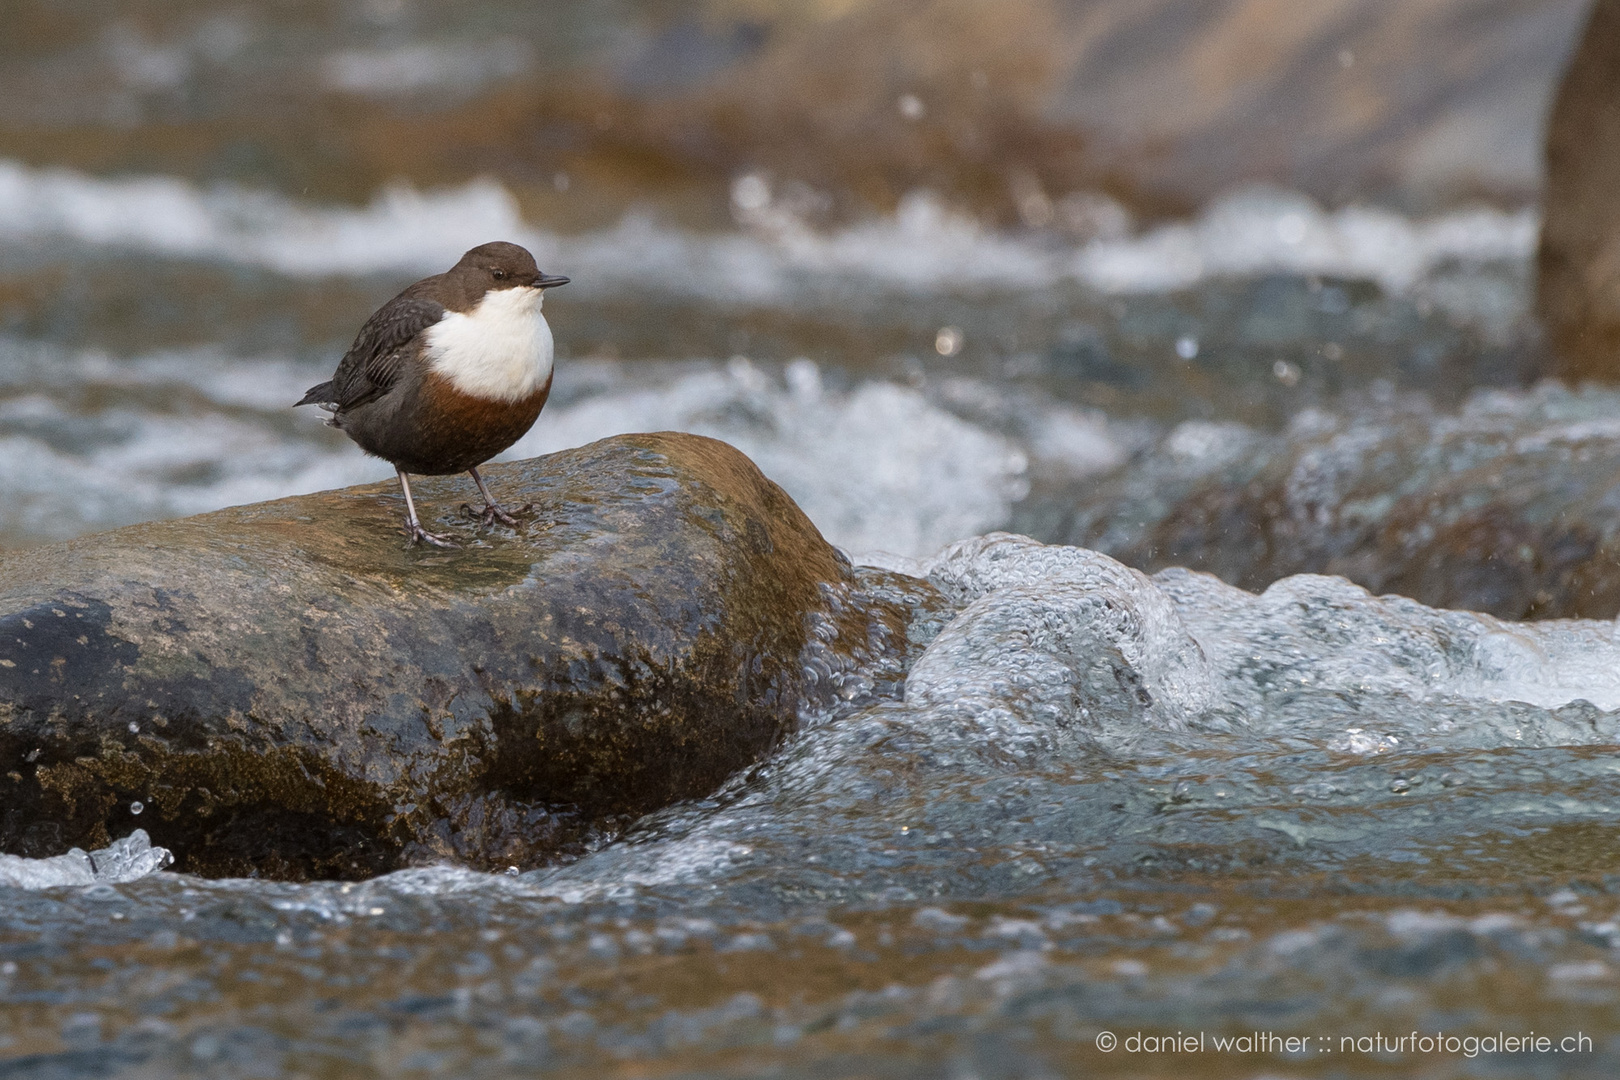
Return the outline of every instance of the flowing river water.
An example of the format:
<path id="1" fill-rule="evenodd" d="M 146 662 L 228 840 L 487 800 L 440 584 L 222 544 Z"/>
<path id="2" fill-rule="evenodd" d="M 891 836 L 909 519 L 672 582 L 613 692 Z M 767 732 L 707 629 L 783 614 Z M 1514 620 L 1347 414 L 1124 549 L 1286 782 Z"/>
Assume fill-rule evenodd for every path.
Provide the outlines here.
<path id="1" fill-rule="evenodd" d="M 724 437 L 748 451 L 881 586 L 905 596 L 903 572 L 932 577 L 952 606 L 918 613 L 911 671 L 879 674 L 714 798 L 657 814 L 572 864 L 503 876 L 427 867 L 357 884 L 203 880 L 167 873 L 139 834 L 89 858 L 0 862 L 2 1076 L 708 1075 L 1056 1076 L 1610 1075 L 1616 1066 L 1615 742 L 1620 741 L 1620 661 L 1610 620 L 1514 623 L 1372 595 L 1338 578 L 1291 576 L 1254 595 L 1184 569 L 1144 576 L 1095 551 L 985 534 L 1015 521 L 1110 520 L 1122 550 L 1155 497 L 1307 431 L 1351 430 L 1297 466 L 1302 505 L 1340 512 L 1331 479 L 1404 423 L 1434 442 L 1494 431 L 1493 455 L 1543 455 L 1567 482 L 1619 438 L 1611 392 L 1516 387 L 1538 348 L 1525 313 L 1533 217 L 1467 208 L 1428 218 L 1319 208 L 1285 192 L 1247 191 L 1157 231 L 1069 246 L 985 231 L 918 196 L 892 218 L 828 233 L 801 226 L 744 187 L 735 230 L 704 234 L 642 220 L 568 237 L 527 225 L 496 185 L 390 195 L 353 210 L 159 178 L 112 181 L 12 164 L 0 168 L 7 271 L 49 274 L 62 286 L 2 340 L 0 535 L 16 547 L 138 520 L 375 478 L 387 472 L 288 403 L 327 371 L 355 312 L 455 255 L 464 234 L 515 236 L 577 282 L 548 299 L 561 351 L 556 399 L 516 456 L 629 430 L 681 427 Z M 1475 1041 L 1379 1044 L 1416 1032 Z"/>
<path id="2" fill-rule="evenodd" d="M 146 170 L 113 177 L 0 159 L 0 548 L 21 548 L 129 523 L 382 478 L 391 472 L 290 403 L 329 371 L 361 317 L 410 279 L 443 269 L 473 241 L 512 238 L 575 282 L 546 300 L 560 355 L 554 398 L 515 458 L 627 431 L 683 428 L 734 442 L 783 485 L 874 588 L 915 604 L 910 669 L 848 672 L 844 705 L 809 715 L 779 752 L 707 799 L 650 815 L 570 864 L 492 875 L 438 865 L 354 883 L 207 880 L 171 873 L 140 831 L 95 854 L 0 854 L 0 1077 L 717 1076 L 830 1077 L 1599 1077 L 1620 1073 L 1619 653 L 1612 610 L 1479 590 L 1496 616 L 1580 612 L 1594 617 L 1521 622 L 1371 593 L 1322 569 L 1429 598 L 1451 596 L 1445 568 L 1350 542 L 1409 495 L 1461 475 L 1534 517 L 1567 517 L 1603 542 L 1620 532 L 1608 487 L 1620 449 L 1620 392 L 1528 383 L 1541 359 L 1529 308 L 1536 214 L 1466 204 L 1414 214 L 1357 206 L 1331 211 L 1284 189 L 1241 189 L 1188 216 L 1133 229 L 1101 198 L 1091 238 L 986 228 L 921 191 L 856 224 L 808 223 L 798 196 L 756 173 L 733 180 L 729 225 L 701 228 L 649 212 L 557 232 L 493 179 L 423 190 L 400 184 L 360 204 Z M 1291 529 L 1264 560 L 1215 527 L 1160 542 L 1180 498 L 1204 484 L 1240 491 L 1280 469 L 1276 513 Z M 934 609 L 896 572 L 931 579 L 949 603 Z M 1438 504 L 1402 525 L 1414 536 L 1445 526 Z M 130 45 L 129 63 L 159 80 L 162 57 Z M 360 57 L 331 77 L 389 78 Z"/>

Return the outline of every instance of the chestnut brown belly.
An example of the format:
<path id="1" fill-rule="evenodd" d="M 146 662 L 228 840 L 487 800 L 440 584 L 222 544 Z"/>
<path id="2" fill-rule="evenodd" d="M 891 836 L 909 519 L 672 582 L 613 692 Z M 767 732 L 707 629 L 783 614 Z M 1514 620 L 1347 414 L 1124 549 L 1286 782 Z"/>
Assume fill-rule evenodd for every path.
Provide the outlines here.
<path id="1" fill-rule="evenodd" d="M 498 402 L 463 394 L 440 376 L 430 373 L 424 378 L 414 415 L 412 436 L 399 447 L 401 454 L 392 462 L 406 472 L 433 475 L 457 473 L 478 466 L 511 446 L 529 430 L 539 415 L 549 395 L 551 377 L 531 395 L 515 402 Z"/>

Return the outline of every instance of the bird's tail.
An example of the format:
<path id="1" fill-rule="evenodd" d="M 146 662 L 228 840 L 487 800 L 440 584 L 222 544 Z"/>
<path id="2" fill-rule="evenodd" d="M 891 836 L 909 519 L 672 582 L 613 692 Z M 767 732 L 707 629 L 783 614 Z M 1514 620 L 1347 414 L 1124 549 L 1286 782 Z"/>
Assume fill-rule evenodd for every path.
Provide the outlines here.
<path id="1" fill-rule="evenodd" d="M 309 404 L 331 404 L 335 402 L 333 381 L 328 381 L 310 388 L 301 400 L 292 407 L 297 407 Z"/>

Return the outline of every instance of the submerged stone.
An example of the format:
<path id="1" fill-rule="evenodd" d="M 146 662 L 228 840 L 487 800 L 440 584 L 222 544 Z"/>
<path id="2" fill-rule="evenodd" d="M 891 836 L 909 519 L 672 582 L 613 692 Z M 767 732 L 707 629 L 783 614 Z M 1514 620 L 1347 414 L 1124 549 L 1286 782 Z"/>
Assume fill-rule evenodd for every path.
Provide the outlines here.
<path id="1" fill-rule="evenodd" d="M 510 505 L 533 502 L 536 514 L 519 529 L 482 534 L 451 517 L 474 492 L 465 477 L 419 480 L 417 501 L 430 529 L 459 534 L 461 551 L 407 549 L 398 528 L 403 504 L 393 482 L 303 496 L 126 529 L 0 557 L 0 850 L 36 857 L 104 845 L 138 823 L 190 873 L 292 877 L 367 877 L 399 866 L 448 859 L 479 867 L 529 866 L 577 849 L 602 827 L 683 798 L 701 796 L 768 751 L 818 702 L 875 691 L 850 661 L 905 649 L 901 605 L 864 595 L 847 565 L 787 495 L 730 445 L 695 436 L 664 433 L 620 437 L 487 471 L 494 491 Z"/>
<path id="2" fill-rule="evenodd" d="M 1285 432 L 1270 436 L 1238 425 L 1188 422 L 1169 433 L 1153 451 L 1108 480 L 1030 500 L 1013 524 L 1048 539 L 1092 547 L 1150 572 L 1177 566 L 1213 572 L 1227 582 L 1256 591 L 1295 573 L 1340 574 L 1376 593 L 1397 593 L 1435 607 L 1481 611 L 1505 618 L 1613 618 L 1620 609 L 1620 503 L 1614 488 L 1620 465 L 1620 393 L 1593 385 L 1573 390 L 1548 381 L 1528 391 L 1481 391 L 1455 411 L 1437 409 L 1420 397 L 1403 398 L 1341 414 L 1306 409 Z"/>

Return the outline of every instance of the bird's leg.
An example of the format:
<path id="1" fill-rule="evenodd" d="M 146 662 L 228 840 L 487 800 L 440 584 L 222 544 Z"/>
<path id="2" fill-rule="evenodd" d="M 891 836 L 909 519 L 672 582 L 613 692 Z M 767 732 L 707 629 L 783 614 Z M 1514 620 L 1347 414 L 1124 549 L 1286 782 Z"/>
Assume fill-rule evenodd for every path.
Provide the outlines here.
<path id="1" fill-rule="evenodd" d="M 407 506 L 407 522 L 404 530 L 410 538 L 409 542 L 412 546 L 419 542 L 425 542 L 443 548 L 455 548 L 460 546 L 448 537 L 428 533 L 421 526 L 416 513 L 406 473 L 402 470 L 396 469 Z"/>
<path id="2" fill-rule="evenodd" d="M 522 516 L 531 516 L 534 512 L 532 504 L 526 504 L 515 511 L 508 511 L 501 507 L 491 495 L 476 466 L 468 471 L 476 484 L 485 504 L 482 512 L 474 511 L 468 504 L 463 504 L 462 509 L 463 513 L 480 521 L 485 528 L 491 526 L 497 521 L 510 527 L 516 527 L 519 523 L 518 518 Z"/>

